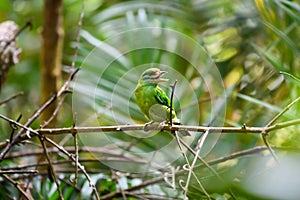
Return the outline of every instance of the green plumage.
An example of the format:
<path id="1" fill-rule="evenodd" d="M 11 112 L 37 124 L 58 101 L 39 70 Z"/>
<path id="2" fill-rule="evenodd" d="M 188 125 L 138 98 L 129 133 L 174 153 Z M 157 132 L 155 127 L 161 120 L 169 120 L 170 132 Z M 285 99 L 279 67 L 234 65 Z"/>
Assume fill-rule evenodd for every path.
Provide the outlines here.
<path id="1" fill-rule="evenodd" d="M 170 100 L 167 95 L 158 85 L 157 83 L 169 81 L 166 79 L 162 78 L 162 76 L 167 73 L 165 71 L 161 71 L 157 68 L 150 68 L 143 72 L 138 82 L 138 84 L 135 90 L 136 102 L 142 111 L 148 119 L 154 122 L 168 122 L 170 114 Z M 180 120 L 177 117 L 175 111 L 173 109 L 172 116 L 172 122 L 175 124 L 180 124 Z M 179 131 L 184 135 L 189 135 L 188 131 Z"/>

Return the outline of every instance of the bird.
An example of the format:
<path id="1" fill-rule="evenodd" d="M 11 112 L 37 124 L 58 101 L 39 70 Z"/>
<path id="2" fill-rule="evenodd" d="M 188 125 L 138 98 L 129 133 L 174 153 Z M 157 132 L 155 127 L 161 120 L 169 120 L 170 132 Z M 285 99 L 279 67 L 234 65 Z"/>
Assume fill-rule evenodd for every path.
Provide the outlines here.
<path id="1" fill-rule="evenodd" d="M 136 102 L 142 112 L 143 112 L 147 119 L 152 120 L 146 124 L 145 128 L 155 122 L 164 123 L 169 122 L 170 114 L 170 100 L 165 91 L 158 86 L 159 83 L 168 81 L 168 79 L 162 77 L 168 72 L 166 71 L 162 71 L 158 68 L 148 68 L 141 74 L 134 92 L 136 98 Z M 180 120 L 177 116 L 175 111 L 172 107 L 172 123 L 180 126 Z M 185 130 L 178 130 L 184 136 L 190 136 L 189 132 Z"/>

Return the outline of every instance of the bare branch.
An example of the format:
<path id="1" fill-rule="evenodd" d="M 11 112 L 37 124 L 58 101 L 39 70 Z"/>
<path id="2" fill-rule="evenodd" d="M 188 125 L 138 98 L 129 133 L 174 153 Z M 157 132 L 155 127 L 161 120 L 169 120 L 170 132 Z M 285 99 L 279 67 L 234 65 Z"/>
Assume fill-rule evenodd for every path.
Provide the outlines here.
<path id="1" fill-rule="evenodd" d="M 19 183 L 10 178 L 8 175 L 4 174 L 0 175 L 7 180 L 15 186 L 25 199 L 29 200 L 33 200 L 33 198 L 26 193 L 19 184 Z"/>
<path id="2" fill-rule="evenodd" d="M 49 175 L 50 176 L 52 177 L 49 179 L 53 179 L 56 185 L 59 195 L 60 199 L 64 199 L 63 196 L 57 176 L 53 166 L 48 152 L 47 147 L 44 141 L 45 140 L 45 136 L 39 136 L 40 141 L 42 145 L 44 152 L 44 156 L 45 154 L 48 163 Z"/>
<path id="3" fill-rule="evenodd" d="M 67 92 L 68 92 L 68 88 L 70 83 L 73 79 L 75 75 L 79 70 L 79 68 L 77 68 L 69 77 L 69 78 L 61 88 L 58 92 L 58 93 L 54 95 L 50 98 L 34 113 L 32 117 L 28 119 L 26 123 L 24 125 L 27 129 L 21 129 L 9 143 L 1 144 L 5 146 L 1 153 L 0 154 L 0 161 L 2 160 L 12 147 L 16 142 L 17 144 L 19 138 L 24 132 L 24 131 L 28 130 L 27 126 L 28 127 L 38 118 L 45 109 L 49 106 L 59 97 L 63 94 Z M 14 121 L 5 116 L 4 115 L 0 115 L 0 118 L 4 119 L 7 121 Z M 27 139 L 27 137 L 26 137 L 22 139 Z M 1 145 L 0 143 L 0 147 L 1 149 Z"/>
<path id="4" fill-rule="evenodd" d="M 260 134 L 263 130 L 267 133 L 272 131 L 291 126 L 300 124 L 300 118 L 295 120 L 291 120 L 286 122 L 278 123 L 268 127 L 249 127 L 245 126 L 237 127 L 218 127 L 198 126 L 194 126 L 174 125 L 170 126 L 166 125 L 155 126 L 151 125 L 147 128 L 150 130 L 178 131 L 183 129 L 188 131 L 195 132 L 204 132 L 209 129 L 210 130 L 209 134 L 220 133 L 220 132 L 225 133 L 243 133 L 247 134 L 249 133 Z M 58 134 L 56 135 L 63 134 L 83 133 L 98 132 L 120 132 L 132 130 L 144 130 L 144 124 L 137 124 L 133 125 L 124 125 L 110 126 L 88 127 L 82 127 L 60 128 L 40 129 L 36 130 L 41 134 Z M 0 118 L 2 118 L 1 115 L 0 113 Z"/>
<path id="5" fill-rule="evenodd" d="M 5 174 L 25 174 L 38 173 L 38 170 L 2 170 L 4 169 L 0 170 L 0 175 Z"/>
<path id="6" fill-rule="evenodd" d="M 85 0 L 83 0 L 82 3 L 81 11 L 80 16 L 78 23 L 78 27 L 76 37 L 76 43 L 74 55 L 72 63 L 71 68 L 75 68 L 75 62 L 77 61 L 78 53 L 79 46 L 80 42 L 80 34 L 82 26 L 82 24 L 84 16 L 85 4 Z"/>
<path id="7" fill-rule="evenodd" d="M 25 93 L 22 92 L 20 92 L 16 94 L 0 102 L 0 106 L 7 103 L 12 100 L 18 97 L 23 95 Z"/>
<path id="8" fill-rule="evenodd" d="M 258 146 L 260 147 L 255 147 L 251 149 L 240 151 L 227 156 L 212 160 L 207 162 L 210 166 L 211 165 L 217 164 L 222 162 L 240 157 L 257 153 L 261 152 L 268 149 L 264 146 Z M 138 185 L 134 186 L 131 187 L 123 191 L 126 192 L 139 190 L 142 188 L 144 188 L 150 185 L 153 185 L 164 181 L 165 177 L 166 176 L 162 176 L 158 177 L 155 177 L 149 180 L 147 180 Z M 101 199 L 103 200 L 107 199 L 111 199 L 115 197 L 119 197 L 121 196 L 121 192 L 119 191 L 115 191 L 117 192 L 112 192 L 108 194 L 101 196 Z M 175 173 L 178 175 L 186 173 L 186 171 L 185 170 L 181 170 Z M 204 164 L 200 164 L 200 165 L 195 166 L 195 168 L 204 166 Z"/>
<path id="9" fill-rule="evenodd" d="M 174 84 L 173 84 L 169 87 L 171 87 L 171 92 L 170 105 L 170 109 L 169 107 L 170 111 L 169 119 L 169 123 L 172 127 L 173 122 L 172 124 L 173 112 L 173 100 L 175 89 L 177 82 L 177 80 L 175 80 Z"/>

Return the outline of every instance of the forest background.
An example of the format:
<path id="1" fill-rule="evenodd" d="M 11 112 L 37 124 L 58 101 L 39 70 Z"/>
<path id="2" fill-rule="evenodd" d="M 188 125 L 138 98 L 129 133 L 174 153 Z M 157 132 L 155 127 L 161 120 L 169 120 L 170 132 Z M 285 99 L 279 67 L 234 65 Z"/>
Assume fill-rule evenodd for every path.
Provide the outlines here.
<path id="1" fill-rule="evenodd" d="M 114 1 L 94 0 L 81 1 L 69 0 L 5 0 L 0 2 L 0 22 L 11 20 L 19 26 L 20 32 L 14 31 L 8 40 L 9 28 L 0 25 L 1 80 L 0 113 L 0 152 L 1 198 L 50 199 L 188 199 L 295 199 L 300 197 L 299 164 L 299 102 L 300 4 L 298 0 L 190 0 Z M 151 66 L 157 66 L 169 72 L 167 76 L 169 82 L 161 85 L 169 95 L 174 94 L 174 106 L 185 126 L 162 126 L 163 131 L 157 133 L 157 126 L 145 134 L 143 126 L 147 121 L 136 105 L 133 92 L 142 71 Z M 192 132 L 192 137 L 179 137 L 174 131 L 184 127 Z M 169 87 L 177 81 L 174 91 Z M 5 55 L 9 55 L 9 62 L 5 61 Z"/>

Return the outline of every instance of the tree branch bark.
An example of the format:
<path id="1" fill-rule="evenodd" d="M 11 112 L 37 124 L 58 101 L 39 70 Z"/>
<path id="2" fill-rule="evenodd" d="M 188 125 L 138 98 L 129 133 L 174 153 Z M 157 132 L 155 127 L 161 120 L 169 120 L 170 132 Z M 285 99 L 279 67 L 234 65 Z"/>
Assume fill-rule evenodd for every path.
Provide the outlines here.
<path id="1" fill-rule="evenodd" d="M 46 101 L 53 95 L 57 93 L 60 87 L 61 81 L 61 73 L 62 53 L 64 32 L 63 25 L 63 0 L 44 0 L 44 22 L 42 34 L 43 45 L 42 48 L 42 77 L 41 100 L 43 104 Z M 47 121 L 52 115 L 56 108 L 57 104 L 58 103 L 54 103 L 48 107 L 42 115 L 42 121 Z M 55 127 L 56 121 L 56 117 L 47 125 L 50 127 Z"/>

